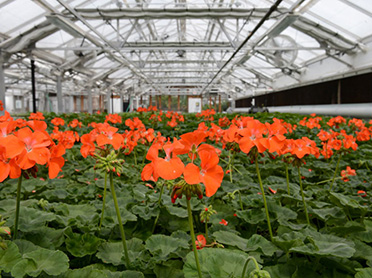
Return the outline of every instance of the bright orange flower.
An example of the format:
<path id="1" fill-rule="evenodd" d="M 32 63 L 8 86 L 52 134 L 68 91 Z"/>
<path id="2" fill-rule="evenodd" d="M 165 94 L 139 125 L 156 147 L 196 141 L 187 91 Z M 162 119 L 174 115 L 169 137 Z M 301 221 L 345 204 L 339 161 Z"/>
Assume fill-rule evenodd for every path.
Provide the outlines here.
<path id="1" fill-rule="evenodd" d="M 345 182 L 349 181 L 349 176 L 354 176 L 356 175 L 356 171 L 349 166 L 347 166 L 346 170 L 342 170 L 341 173 L 342 180 Z"/>
<path id="2" fill-rule="evenodd" d="M 82 144 L 80 151 L 83 157 L 85 158 L 89 155 L 91 155 L 94 153 L 95 149 L 95 144 L 94 144 L 96 137 L 97 136 L 92 133 L 90 133 L 82 135 L 80 139 Z"/>
<path id="3" fill-rule="evenodd" d="M 206 246 L 207 242 L 205 237 L 203 236 L 205 235 L 198 235 L 197 238 L 196 242 L 195 240 L 196 248 L 198 249 L 202 249 Z"/>
<path id="4" fill-rule="evenodd" d="M 46 118 L 44 117 L 42 112 L 37 112 L 35 113 L 31 113 L 29 117 L 29 120 L 43 120 Z"/>
<path id="5" fill-rule="evenodd" d="M 4 109 L 3 103 L 4 102 L 0 101 L 0 111 L 3 111 Z"/>
<path id="6" fill-rule="evenodd" d="M 266 138 L 263 138 L 263 136 L 266 132 L 267 131 L 267 127 L 263 124 L 257 120 L 249 120 L 251 121 L 247 122 L 246 127 L 239 131 L 239 133 L 242 137 L 242 139 L 240 139 L 238 143 L 241 150 L 245 153 L 249 153 L 251 149 L 255 146 L 256 146 L 259 152 L 262 153 L 268 148 L 268 143 Z"/>
<path id="7" fill-rule="evenodd" d="M 124 140 L 122 136 L 120 134 L 116 133 L 118 130 L 118 128 L 113 127 L 106 123 L 102 124 L 99 124 L 97 128 L 99 132 L 96 139 L 97 145 L 101 147 L 108 144 L 113 146 L 114 149 L 117 150 L 122 146 Z"/>
<path id="8" fill-rule="evenodd" d="M 179 142 L 175 140 L 173 143 L 167 142 L 169 143 L 164 144 L 163 148 L 165 152 L 166 156 L 165 158 L 156 158 L 154 161 L 155 167 L 155 171 L 159 176 L 160 177 L 166 180 L 172 180 L 177 178 L 182 175 L 185 166 L 180 158 L 176 156 L 171 157 L 172 152 L 176 149 L 180 147 Z"/>
<path id="9" fill-rule="evenodd" d="M 213 151 L 201 150 L 203 151 L 199 151 L 199 156 L 201 160 L 200 168 L 194 164 L 190 163 L 185 167 L 184 174 L 185 181 L 189 184 L 193 184 L 204 183 L 206 190 L 206 196 L 210 197 L 214 195 L 220 186 L 223 178 L 224 172 L 221 166 L 218 165 L 219 159 L 217 154 Z"/>
<path id="10" fill-rule="evenodd" d="M 63 119 L 61 118 L 55 117 L 55 118 L 51 120 L 51 123 L 56 126 L 60 126 L 61 125 L 62 127 L 65 123 Z"/>
<path id="11" fill-rule="evenodd" d="M 4 147 L 0 145 L 0 182 L 4 181 L 8 176 L 13 179 L 18 178 L 21 174 L 21 170 L 15 161 L 15 158 L 9 160 L 6 156 L 6 151 Z"/>
<path id="12" fill-rule="evenodd" d="M 79 120 L 75 119 L 71 121 L 68 125 L 69 127 L 74 128 L 78 127 L 81 128 L 82 124 Z"/>
<path id="13" fill-rule="evenodd" d="M 110 122 L 114 124 L 118 123 L 122 123 L 122 117 L 120 115 L 116 114 L 108 114 L 107 116 L 106 114 L 105 122 Z"/>
<path id="14" fill-rule="evenodd" d="M 125 121 L 125 125 L 129 127 L 131 130 L 138 129 L 144 129 L 145 127 L 141 120 L 137 117 L 135 117 L 135 119 L 134 117 L 132 121 L 132 119 L 128 119 Z"/>
<path id="15" fill-rule="evenodd" d="M 16 135 L 24 144 L 21 154 L 18 157 L 17 162 L 22 169 L 27 169 L 31 168 L 36 164 L 43 165 L 47 163 L 50 157 L 50 152 L 47 147 L 52 143 L 50 137 L 43 132 L 39 131 L 32 132 L 27 126 L 17 131 Z"/>
<path id="16" fill-rule="evenodd" d="M 65 162 L 64 158 L 62 157 L 65 153 L 65 147 L 61 144 L 57 144 L 59 145 L 53 145 L 50 150 L 51 152 L 51 157 L 47 163 L 49 176 L 50 179 L 55 179 L 53 178 L 57 177 L 58 173 L 61 172 Z"/>
<path id="17" fill-rule="evenodd" d="M 226 226 L 228 225 L 228 222 L 224 219 L 223 219 L 218 223 Z"/>
<path id="18" fill-rule="evenodd" d="M 201 150 L 208 150 L 215 151 L 214 147 L 208 144 L 204 144 L 200 145 L 205 139 L 208 135 L 207 133 L 199 130 L 195 130 L 194 132 L 190 132 L 182 135 L 180 136 L 181 138 L 179 142 L 182 144 L 182 148 L 176 149 L 174 153 L 177 155 L 181 154 L 185 154 L 188 153 L 191 160 L 193 161 L 197 158 L 197 153 Z"/>

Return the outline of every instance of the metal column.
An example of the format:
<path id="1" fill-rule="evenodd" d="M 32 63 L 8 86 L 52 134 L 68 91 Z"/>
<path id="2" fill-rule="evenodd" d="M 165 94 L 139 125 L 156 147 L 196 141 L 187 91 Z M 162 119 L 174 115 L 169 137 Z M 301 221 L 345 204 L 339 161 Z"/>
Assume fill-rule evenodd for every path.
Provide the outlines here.
<path id="1" fill-rule="evenodd" d="M 93 114 L 93 108 L 92 93 L 93 93 L 92 90 L 93 90 L 91 86 L 89 86 L 87 91 L 88 93 L 88 112 L 89 114 Z"/>
<path id="2" fill-rule="evenodd" d="M 0 56 L 0 101 L 2 101 L 4 109 L 4 110 L 6 109 L 5 94 L 5 77 L 4 70 L 3 61 Z M 0 115 L 2 115 L 5 113 L 2 111 L 0 111 Z"/>
<path id="3" fill-rule="evenodd" d="M 35 76 L 35 62 L 32 58 L 31 61 L 31 72 L 32 88 L 32 97 L 33 109 L 33 113 L 36 113 L 36 93 Z"/>
<path id="4" fill-rule="evenodd" d="M 111 113 L 110 105 L 112 104 L 110 104 L 111 96 L 111 89 L 109 89 L 106 94 L 106 109 L 108 114 Z"/>
<path id="5" fill-rule="evenodd" d="M 59 74 L 57 77 L 57 87 L 56 85 L 57 89 L 57 100 L 58 114 L 65 113 L 64 108 L 63 102 L 62 89 L 62 78 Z"/>
<path id="6" fill-rule="evenodd" d="M 123 110 L 124 106 L 123 108 L 124 104 L 124 102 L 123 93 L 120 93 L 120 108 L 119 113 L 123 113 L 124 111 L 123 112 L 124 108 Z"/>

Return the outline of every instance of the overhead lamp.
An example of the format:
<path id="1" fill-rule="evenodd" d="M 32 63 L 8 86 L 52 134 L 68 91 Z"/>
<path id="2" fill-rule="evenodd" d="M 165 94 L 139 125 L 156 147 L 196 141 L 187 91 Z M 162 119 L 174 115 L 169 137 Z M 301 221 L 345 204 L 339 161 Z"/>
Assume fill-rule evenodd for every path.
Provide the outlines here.
<path id="1" fill-rule="evenodd" d="M 49 21 L 50 22 L 57 27 L 74 37 L 84 37 L 84 31 L 79 28 L 76 26 L 75 26 L 70 22 L 61 16 L 56 14 L 52 15 L 48 15 L 46 16 Z"/>
<path id="2" fill-rule="evenodd" d="M 271 38 L 275 37 L 285 30 L 288 27 L 294 22 L 298 19 L 299 15 L 297 14 L 290 14 L 286 15 L 270 28 L 270 29 L 267 33 L 267 37 Z"/>

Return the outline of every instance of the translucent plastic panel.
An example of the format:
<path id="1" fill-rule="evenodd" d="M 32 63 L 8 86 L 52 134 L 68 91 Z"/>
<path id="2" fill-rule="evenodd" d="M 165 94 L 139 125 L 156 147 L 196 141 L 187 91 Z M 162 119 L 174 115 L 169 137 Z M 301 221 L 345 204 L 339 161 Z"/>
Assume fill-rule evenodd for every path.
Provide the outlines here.
<path id="1" fill-rule="evenodd" d="M 32 1 L 26 0 L 18 0 L 14 1 L 0 9 L 0 29 L 2 33 L 7 33 L 11 30 L 18 26 L 19 26 L 28 21 L 36 16 L 42 15 L 45 11 L 39 6 Z M 25 26 L 27 29 L 34 26 L 34 22 L 27 24 L 30 26 Z M 20 33 L 21 30 L 17 30 L 17 33 Z M 11 35 L 13 34 L 8 34 Z"/>
<path id="2" fill-rule="evenodd" d="M 315 5 L 311 7 L 310 11 L 323 18 L 327 20 L 356 35 L 362 38 L 372 34 L 372 18 L 366 14 L 356 9 L 349 5 L 347 5 L 338 0 L 329 0 L 325 1 L 318 1 Z M 349 1 L 355 4 L 359 2 L 362 8 L 372 13 L 371 3 L 372 1 Z M 305 16 L 331 29 L 336 28 L 327 23 L 313 17 L 309 15 L 305 14 Z M 341 30 L 337 30 L 342 34 L 345 33 Z M 343 35 L 348 36 L 348 33 Z"/>

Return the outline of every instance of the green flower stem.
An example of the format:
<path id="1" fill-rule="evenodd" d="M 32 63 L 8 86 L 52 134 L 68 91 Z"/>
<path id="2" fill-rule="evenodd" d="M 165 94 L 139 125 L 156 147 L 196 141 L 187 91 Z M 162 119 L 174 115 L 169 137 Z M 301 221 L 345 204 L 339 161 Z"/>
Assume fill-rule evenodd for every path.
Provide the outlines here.
<path id="1" fill-rule="evenodd" d="M 233 180 L 232 177 L 232 167 L 233 159 L 231 150 L 229 150 L 229 159 L 228 163 L 230 178 L 230 179 L 231 184 Z"/>
<path id="2" fill-rule="evenodd" d="M 257 155 L 255 162 L 256 167 L 256 171 L 258 176 L 259 183 L 262 195 L 264 203 L 265 211 L 268 224 L 269 234 L 270 232 L 270 238 L 272 242 L 273 240 L 273 234 L 271 226 L 270 220 L 267 203 L 265 194 L 264 190 L 260 173 L 258 163 L 258 157 Z"/>
<path id="3" fill-rule="evenodd" d="M 195 237 L 193 224 L 192 213 L 191 209 L 190 200 L 186 198 L 187 205 L 188 215 L 189 224 L 191 237 L 192 243 L 195 259 L 197 269 L 199 278 L 202 278 L 202 276 L 199 262 L 197 250 L 196 245 L 196 241 Z"/>
<path id="4" fill-rule="evenodd" d="M 159 197 L 158 202 L 158 206 L 160 209 L 161 204 L 161 200 L 164 188 L 164 184 L 162 184 Z M 156 218 L 153 225 L 152 232 L 153 233 L 154 233 L 158 220 L 160 216 L 160 210 L 159 213 Z"/>
<path id="5" fill-rule="evenodd" d="M 244 266 L 241 278 L 244 278 L 245 276 L 246 271 L 248 266 L 249 261 L 252 260 L 254 262 L 256 270 L 260 270 L 259 266 L 255 258 L 251 256 L 249 256 L 246 261 Z"/>
<path id="6" fill-rule="evenodd" d="M 21 193 L 22 177 L 23 177 L 22 172 L 20 176 L 18 179 L 17 191 L 16 204 L 16 213 L 15 220 L 14 235 L 13 239 L 17 239 L 18 233 L 19 214 L 20 212 L 20 197 Z"/>
<path id="7" fill-rule="evenodd" d="M 110 172 L 110 186 L 112 195 L 114 202 L 116 212 L 118 221 L 119 223 L 119 227 L 123 245 L 125 256 L 125 257 L 127 268 L 129 268 L 130 264 L 127 246 L 126 243 L 124 228 L 122 222 L 119 208 L 117 198 L 115 191 L 113 179 L 113 172 Z"/>
<path id="8" fill-rule="evenodd" d="M 288 195 L 290 195 L 290 191 L 289 180 L 288 165 L 289 164 L 285 163 L 286 176 L 287 188 Z"/>
<path id="9" fill-rule="evenodd" d="M 235 170 L 238 174 L 242 175 L 242 173 L 233 165 L 231 165 L 231 168 Z M 219 158 L 221 161 L 227 164 L 229 169 L 230 169 L 229 166 L 229 162 L 221 158 Z"/>
<path id="10" fill-rule="evenodd" d="M 105 171 L 104 186 L 103 201 L 101 215 L 99 226 L 99 230 L 101 230 L 102 223 L 103 221 L 105 206 L 106 199 L 107 185 L 107 171 Z"/>
<path id="11" fill-rule="evenodd" d="M 334 182 L 338 169 L 341 158 L 341 156 L 340 154 L 337 162 L 335 171 L 333 177 L 330 187 L 329 191 L 330 190 L 331 192 Z"/>
<path id="12" fill-rule="evenodd" d="M 298 167 L 298 171 L 300 187 L 302 199 L 304 207 L 307 223 L 309 225 L 310 225 L 310 221 L 309 218 L 306 204 L 304 195 L 303 190 L 302 180 L 301 176 L 300 167 Z"/>

